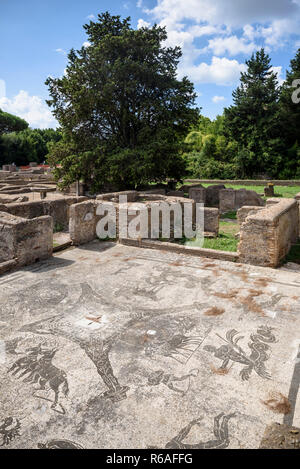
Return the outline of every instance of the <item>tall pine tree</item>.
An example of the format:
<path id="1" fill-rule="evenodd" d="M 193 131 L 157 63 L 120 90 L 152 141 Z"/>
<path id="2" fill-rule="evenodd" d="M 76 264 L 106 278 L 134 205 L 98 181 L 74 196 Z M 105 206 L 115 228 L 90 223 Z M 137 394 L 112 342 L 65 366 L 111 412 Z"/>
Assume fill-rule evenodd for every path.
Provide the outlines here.
<path id="1" fill-rule="evenodd" d="M 241 74 L 240 85 L 233 93 L 233 100 L 234 104 L 225 110 L 225 131 L 229 137 L 238 142 L 240 149 L 237 157 L 241 176 L 250 177 L 260 174 L 276 175 L 281 160 L 280 153 L 280 128 L 278 119 L 279 111 L 279 90 L 277 76 L 272 70 L 270 57 L 262 49 L 254 54 L 246 61 L 247 71 Z"/>
<path id="2" fill-rule="evenodd" d="M 282 139 L 284 142 L 286 151 L 284 152 L 285 158 L 281 175 L 285 178 L 296 178 L 300 177 L 300 103 L 298 103 L 292 99 L 294 93 L 299 99 L 300 93 L 296 92 L 300 87 L 295 81 L 300 79 L 300 49 L 298 49 L 295 58 L 291 60 L 290 69 L 286 75 L 286 79 L 282 87 L 280 99 L 280 118 L 282 125 Z"/>

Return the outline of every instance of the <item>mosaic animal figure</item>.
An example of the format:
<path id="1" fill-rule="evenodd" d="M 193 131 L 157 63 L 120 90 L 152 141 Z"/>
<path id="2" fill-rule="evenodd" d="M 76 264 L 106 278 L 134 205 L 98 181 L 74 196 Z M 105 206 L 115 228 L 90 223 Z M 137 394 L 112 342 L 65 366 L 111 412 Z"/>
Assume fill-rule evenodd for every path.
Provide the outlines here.
<path id="1" fill-rule="evenodd" d="M 148 356 L 152 356 L 156 354 L 162 355 L 173 359 L 182 364 L 186 364 L 194 353 L 199 349 L 205 337 L 199 336 L 187 336 L 183 334 L 175 334 L 170 338 L 166 339 L 164 338 L 160 339 L 159 337 L 152 342 L 146 343 L 145 350 L 145 354 Z"/>
<path id="2" fill-rule="evenodd" d="M 20 421 L 16 418 L 10 417 L 6 417 L 0 427 L 0 435 L 2 435 L 2 443 L 0 446 L 8 445 L 15 438 L 20 435 L 19 431 L 21 426 Z"/>
<path id="3" fill-rule="evenodd" d="M 61 403 L 59 403 L 59 396 L 61 392 L 67 397 L 69 390 L 66 373 L 51 363 L 58 349 L 43 349 L 40 345 L 26 350 L 26 356 L 17 360 L 8 371 L 10 373 L 20 379 L 24 377 L 23 382 L 39 385 L 38 390 L 45 390 L 47 385 L 54 393 L 54 399 L 50 408 L 59 413 L 65 414 L 65 410 Z M 50 399 L 37 395 L 34 391 L 33 396 L 46 400 Z"/>
<path id="4" fill-rule="evenodd" d="M 160 384 L 164 384 L 166 386 L 171 390 L 181 394 L 183 397 L 189 389 L 190 385 L 190 378 L 198 375 L 199 370 L 195 369 L 189 372 L 188 374 L 178 377 L 172 374 L 166 373 L 162 370 L 154 371 L 148 378 L 148 384 L 152 386 L 156 386 Z M 174 383 L 179 382 L 184 382 L 188 380 L 187 390 L 183 390 L 174 385 Z"/>
<path id="5" fill-rule="evenodd" d="M 213 431 L 214 435 L 214 439 L 204 442 L 194 443 L 196 444 L 184 443 L 183 441 L 189 434 L 194 426 L 199 426 L 200 428 L 200 423 L 203 418 L 201 417 L 197 419 L 191 421 L 187 426 L 180 430 L 180 432 L 166 444 L 165 449 L 222 449 L 227 448 L 230 443 L 228 428 L 228 423 L 231 418 L 235 416 L 235 412 L 227 415 L 221 413 L 214 418 L 214 426 Z"/>
<path id="6" fill-rule="evenodd" d="M 38 443 L 37 447 L 40 449 L 84 449 L 82 446 L 77 443 L 73 442 L 69 440 L 59 440 L 53 439 L 55 440 L 50 440 L 45 443 Z"/>
<path id="7" fill-rule="evenodd" d="M 238 332 L 233 329 L 226 333 L 226 340 L 219 336 L 219 337 L 227 343 L 218 348 L 210 345 L 204 346 L 203 349 L 214 354 L 215 357 L 223 361 L 220 370 L 226 370 L 230 361 L 240 363 L 245 365 L 240 374 L 242 380 L 248 380 L 253 370 L 261 377 L 265 379 L 269 379 L 271 378 L 270 374 L 266 371 L 265 363 L 269 358 L 269 354 L 267 353 L 270 348 L 268 344 L 276 342 L 276 338 L 272 333 L 272 328 L 266 326 L 262 326 L 257 329 L 257 334 L 250 334 L 250 342 L 247 343 L 251 351 L 250 357 L 238 344 L 239 340 L 243 339 L 245 336 L 237 336 Z"/>

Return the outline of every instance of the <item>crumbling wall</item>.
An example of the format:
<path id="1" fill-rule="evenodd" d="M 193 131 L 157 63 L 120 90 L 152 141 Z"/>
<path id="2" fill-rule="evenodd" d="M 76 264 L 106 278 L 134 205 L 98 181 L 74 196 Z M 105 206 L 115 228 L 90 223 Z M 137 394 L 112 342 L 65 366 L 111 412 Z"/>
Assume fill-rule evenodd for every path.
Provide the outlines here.
<path id="1" fill-rule="evenodd" d="M 231 188 L 226 189 L 221 189 L 219 193 L 219 199 L 220 197 L 219 204 L 220 212 L 223 213 L 236 210 L 244 206 L 264 206 L 264 200 L 254 191 L 243 189 L 236 190 Z"/>
<path id="2" fill-rule="evenodd" d="M 65 198 L 49 200 L 43 200 L 28 202 L 6 204 L 7 211 L 13 215 L 25 218 L 30 219 L 46 215 L 50 215 L 53 219 L 54 225 L 60 225 L 64 229 L 68 229 L 69 223 L 69 211 L 72 204 L 87 200 L 87 197 L 65 197 Z"/>
<path id="3" fill-rule="evenodd" d="M 179 203 L 181 207 L 181 226 L 184 227 L 185 207 L 190 204 L 189 213 L 191 214 L 193 227 L 195 229 L 196 216 L 195 207 L 195 202 L 191 199 L 175 197 L 168 197 L 160 195 L 141 193 L 135 196 L 137 200 L 124 205 L 117 202 L 118 198 L 114 197 L 110 197 L 110 201 L 98 199 L 72 205 L 70 209 L 70 215 L 69 232 L 73 244 L 77 245 L 89 242 L 97 237 L 96 229 L 99 221 L 105 216 L 106 220 L 111 219 L 109 213 L 105 208 L 105 204 L 114 200 L 113 205 L 115 212 L 115 238 L 124 238 L 128 237 L 128 229 L 130 224 L 139 214 L 144 212 L 145 220 L 147 227 L 147 233 L 144 233 L 142 237 L 147 238 L 151 238 L 154 233 L 151 233 L 152 223 L 153 209 L 158 211 L 157 215 L 159 222 L 159 229 L 154 238 L 164 238 L 162 219 L 162 205 L 170 209 L 170 238 L 173 238 L 175 234 L 174 225 L 176 207 Z M 215 208 L 210 208 L 204 207 L 204 231 L 212 233 L 217 236 L 219 229 L 219 210 Z M 127 212 L 125 226 L 127 233 L 119 233 L 119 219 L 122 215 L 122 211 Z M 99 210 L 102 205 L 102 215 L 99 215 Z M 139 231 L 139 225 L 137 225 L 137 231 Z M 139 232 L 136 236 L 139 237 Z"/>
<path id="4" fill-rule="evenodd" d="M 256 213 L 256 212 L 264 209 L 264 207 L 246 206 L 242 206 L 237 212 L 237 217 L 238 223 L 241 227 L 242 222 L 243 224 L 248 215 Z"/>
<path id="5" fill-rule="evenodd" d="M 292 199 L 272 199 L 274 203 L 270 203 L 263 209 L 249 214 L 241 225 L 240 232 L 240 241 L 238 247 L 238 251 L 240 262 L 263 266 L 277 267 L 289 251 L 292 243 L 297 241 L 299 234 L 299 208 L 296 200 Z"/>
<path id="6" fill-rule="evenodd" d="M 96 197 L 97 200 L 103 200 L 117 202 L 119 201 L 119 196 L 126 196 L 127 198 L 127 202 L 132 202 L 136 201 L 138 194 L 138 192 L 134 190 L 132 190 L 128 191 L 114 192 L 101 194 Z"/>
<path id="7" fill-rule="evenodd" d="M 53 220 L 49 215 L 31 219 L 26 219 L 12 215 L 6 212 L 0 212 L 0 263 L 12 260 L 16 260 L 16 266 L 22 266 L 36 262 L 38 260 L 46 259 L 52 255 L 53 247 Z"/>

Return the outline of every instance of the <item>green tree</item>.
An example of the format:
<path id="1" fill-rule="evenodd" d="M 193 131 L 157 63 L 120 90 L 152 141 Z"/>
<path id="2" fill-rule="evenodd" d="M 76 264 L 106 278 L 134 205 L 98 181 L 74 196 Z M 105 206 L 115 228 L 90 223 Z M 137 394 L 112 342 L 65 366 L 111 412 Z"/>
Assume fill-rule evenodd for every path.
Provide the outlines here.
<path id="1" fill-rule="evenodd" d="M 16 116 L 9 113 L 5 112 L 0 109 L 0 136 L 5 133 L 17 131 L 16 132 L 26 129 L 30 125 L 24 120 Z"/>
<path id="2" fill-rule="evenodd" d="M 240 159 L 247 154 L 247 158 L 242 162 L 243 176 L 252 176 L 258 173 L 267 173 L 271 175 L 277 174 L 281 159 L 280 155 L 282 148 L 280 135 L 281 131 L 279 115 L 279 97 L 280 89 L 278 85 L 277 76 L 272 70 L 270 57 L 262 49 L 254 54 L 250 59 L 246 61 L 247 71 L 241 74 L 240 85 L 233 93 L 233 105 L 225 110 L 224 132 L 228 134 L 229 138 L 238 142 L 240 151 Z"/>
<path id="3" fill-rule="evenodd" d="M 298 101 L 300 93 L 299 91 L 300 85 L 300 49 L 298 49 L 295 58 L 290 61 L 290 69 L 286 74 L 286 79 L 282 87 L 280 97 L 280 120 L 282 127 L 282 139 L 285 145 L 284 158 L 280 175 L 284 178 L 299 177 L 300 173 L 300 103 Z"/>
<path id="4" fill-rule="evenodd" d="M 52 143 L 57 142 L 61 139 L 61 135 L 58 130 L 50 129 L 27 129 L 17 132 L 11 132 L 3 134 L 0 138 L 0 165 L 14 163 L 18 166 L 22 165 L 26 165 L 30 162 L 44 163 L 49 150 L 49 145 Z"/>
<path id="5" fill-rule="evenodd" d="M 179 47 L 174 48 L 162 46 L 167 37 L 166 29 L 156 25 L 151 28 L 131 29 L 129 17 L 121 21 L 120 16 L 112 16 L 108 13 L 98 15 L 98 21 L 84 25 L 90 46 L 70 51 L 65 75 L 61 78 L 48 78 L 46 82 L 51 98 L 48 102 L 61 126 L 64 137 L 58 144 L 51 146 L 49 162 L 62 165 L 56 171 L 56 176 L 62 180 L 62 186 L 79 179 L 85 181 L 94 190 L 99 189 L 104 183 L 109 182 L 121 188 L 130 187 L 153 180 L 163 180 L 168 177 L 180 179 L 184 173 L 183 141 L 190 127 L 197 122 L 199 112 L 194 106 L 196 97 L 192 83 L 186 78 L 178 80 L 176 73 L 181 51 Z"/>

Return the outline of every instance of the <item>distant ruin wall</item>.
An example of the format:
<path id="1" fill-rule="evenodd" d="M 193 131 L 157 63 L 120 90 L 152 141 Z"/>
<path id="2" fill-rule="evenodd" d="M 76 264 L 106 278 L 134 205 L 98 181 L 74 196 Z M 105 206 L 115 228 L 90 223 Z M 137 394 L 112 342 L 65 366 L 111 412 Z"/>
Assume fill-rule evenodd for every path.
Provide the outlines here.
<path id="1" fill-rule="evenodd" d="M 18 267 L 33 263 L 38 260 L 46 259 L 52 255 L 53 247 L 53 220 L 49 215 L 31 219 L 26 219 L 9 214 L 6 212 L 0 212 L 0 264 L 9 261 L 15 261 L 15 265 Z"/>
<path id="2" fill-rule="evenodd" d="M 249 179 L 247 180 L 227 179 L 221 180 L 223 179 L 185 179 L 183 183 L 200 184 L 224 184 L 237 185 L 252 186 L 250 185 L 259 186 L 265 186 L 269 183 L 273 183 L 274 185 L 281 186 L 300 186 L 300 180 L 273 180 L 259 179 L 253 180 Z"/>
<path id="3" fill-rule="evenodd" d="M 225 189 L 220 190 L 219 195 L 220 204 L 219 207 L 221 213 L 238 210 L 240 208 L 246 205 L 249 206 L 264 206 L 264 200 L 254 191 L 243 189 L 235 190 L 231 188 Z"/>
<path id="4" fill-rule="evenodd" d="M 18 203 L 12 203 L 6 205 L 7 210 L 10 214 L 28 219 L 30 219 L 46 215 L 50 215 L 53 219 L 54 225 L 60 225 L 64 229 L 68 229 L 69 223 L 69 209 L 72 204 L 87 200 L 87 197 L 67 197 L 59 199 L 38 201 Z"/>
<path id="5" fill-rule="evenodd" d="M 297 241 L 299 234 L 299 209 L 297 201 L 293 199 L 271 199 L 270 203 L 262 210 L 260 210 L 255 213 L 250 213 L 242 224 L 240 230 L 240 241 L 238 246 L 239 262 L 262 266 L 277 267 L 289 251 L 292 243 Z"/>

